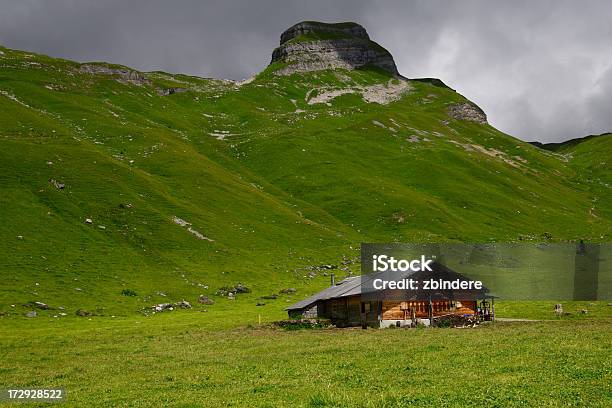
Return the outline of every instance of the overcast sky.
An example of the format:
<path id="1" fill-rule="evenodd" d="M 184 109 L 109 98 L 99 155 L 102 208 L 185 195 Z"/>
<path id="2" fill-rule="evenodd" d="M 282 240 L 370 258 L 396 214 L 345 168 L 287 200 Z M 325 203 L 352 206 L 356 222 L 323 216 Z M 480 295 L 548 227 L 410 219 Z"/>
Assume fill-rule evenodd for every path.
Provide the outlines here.
<path id="1" fill-rule="evenodd" d="M 355 21 L 364 25 L 373 39 L 391 51 L 401 73 L 408 77 L 438 77 L 483 108 L 494 126 L 524 140 L 556 141 L 612 130 L 612 0 L 477 1 L 285 0 L 0 0 L 0 44 L 12 48 L 28 50 L 80 61 L 100 60 L 128 65 L 143 70 L 160 70 L 204 76 L 238 79 L 249 77 L 266 66 L 283 30 L 300 20 Z"/>

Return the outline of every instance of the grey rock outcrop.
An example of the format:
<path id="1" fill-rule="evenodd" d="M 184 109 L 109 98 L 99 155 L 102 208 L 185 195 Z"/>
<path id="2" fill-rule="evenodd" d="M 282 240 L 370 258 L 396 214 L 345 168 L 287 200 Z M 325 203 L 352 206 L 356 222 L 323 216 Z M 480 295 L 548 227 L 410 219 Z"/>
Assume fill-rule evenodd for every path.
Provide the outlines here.
<path id="1" fill-rule="evenodd" d="M 459 120 L 463 120 L 475 122 L 481 124 L 487 124 L 487 118 L 485 112 L 481 108 L 474 104 L 470 103 L 464 103 L 460 104 L 454 104 L 449 107 L 448 110 L 449 115 L 455 119 Z"/>
<path id="2" fill-rule="evenodd" d="M 370 39 L 365 29 L 357 23 L 348 23 L 330 24 L 315 22 L 303 22 L 295 25 L 286 30 L 281 36 L 280 46 L 274 50 L 271 62 L 282 62 L 288 64 L 274 72 L 278 75 L 289 75 L 293 73 L 343 68 L 344 69 L 354 69 L 368 65 L 377 67 L 387 71 L 394 75 L 399 75 L 393 58 L 388 51 Z"/>
<path id="3" fill-rule="evenodd" d="M 348 36 L 368 40 L 370 39 L 365 28 L 358 24 L 350 22 L 342 23 L 325 23 L 313 21 L 304 21 L 294 25 L 283 32 L 280 41 L 281 45 L 301 35 L 316 34 L 324 33 L 342 36 Z"/>
<path id="4" fill-rule="evenodd" d="M 130 83 L 136 85 L 150 85 L 150 82 L 144 74 L 134 70 L 124 67 L 114 67 L 96 63 L 88 63 L 80 65 L 79 71 L 85 73 L 93 75 L 104 75 L 113 77 L 122 83 Z"/>

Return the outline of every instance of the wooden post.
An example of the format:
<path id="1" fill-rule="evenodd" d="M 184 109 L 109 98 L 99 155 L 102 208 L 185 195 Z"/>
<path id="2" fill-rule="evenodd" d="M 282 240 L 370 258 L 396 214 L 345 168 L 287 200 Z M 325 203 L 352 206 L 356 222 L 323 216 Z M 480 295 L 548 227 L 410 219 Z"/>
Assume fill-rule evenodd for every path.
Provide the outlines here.
<path id="1" fill-rule="evenodd" d="M 430 296 L 429 300 L 429 304 L 428 311 L 430 323 L 430 327 L 433 327 L 433 305 Z"/>
<path id="2" fill-rule="evenodd" d="M 346 320 L 348 325 L 350 325 L 351 319 L 350 315 L 349 302 L 348 297 L 345 297 L 345 306 Z"/>
<path id="3" fill-rule="evenodd" d="M 494 302 L 494 298 L 491 298 L 491 319 L 494 323 L 495 319 L 495 315 Z"/>

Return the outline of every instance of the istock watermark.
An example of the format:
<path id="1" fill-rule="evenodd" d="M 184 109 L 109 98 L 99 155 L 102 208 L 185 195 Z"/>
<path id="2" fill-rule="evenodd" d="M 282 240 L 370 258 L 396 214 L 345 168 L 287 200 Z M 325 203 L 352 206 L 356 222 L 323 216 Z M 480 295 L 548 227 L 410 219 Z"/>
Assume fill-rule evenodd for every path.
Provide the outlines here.
<path id="1" fill-rule="evenodd" d="M 362 244 L 361 253 L 362 276 L 361 281 L 361 296 L 370 299 L 384 299 L 395 298 L 404 300 L 459 299 L 499 298 L 509 300 L 612 300 L 612 244 L 576 242 L 572 243 L 533 243 L 469 244 L 457 243 L 435 244 Z"/>

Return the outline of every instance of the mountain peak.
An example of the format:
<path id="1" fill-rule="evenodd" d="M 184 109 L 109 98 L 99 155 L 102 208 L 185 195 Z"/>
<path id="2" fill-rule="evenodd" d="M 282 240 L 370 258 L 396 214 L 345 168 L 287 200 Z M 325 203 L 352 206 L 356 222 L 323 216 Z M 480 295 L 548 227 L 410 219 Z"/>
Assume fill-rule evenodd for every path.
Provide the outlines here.
<path id="1" fill-rule="evenodd" d="M 286 30 L 281 34 L 280 45 L 281 45 L 299 36 L 311 34 L 320 34 L 324 33 L 338 36 L 336 37 L 358 38 L 370 40 L 369 36 L 363 26 L 353 22 L 328 23 L 313 21 L 303 21 L 292 26 Z"/>
<path id="2" fill-rule="evenodd" d="M 303 21 L 292 26 L 281 34 L 280 46 L 274 50 L 271 63 L 280 63 L 285 66 L 274 72 L 279 75 L 287 75 L 299 72 L 305 72 L 329 69 L 354 69 L 366 66 L 373 66 L 384 70 L 395 76 L 399 75 L 393 58 L 389 52 L 378 44 L 371 40 L 364 27 L 354 22 L 328 23 L 309 21 Z"/>

